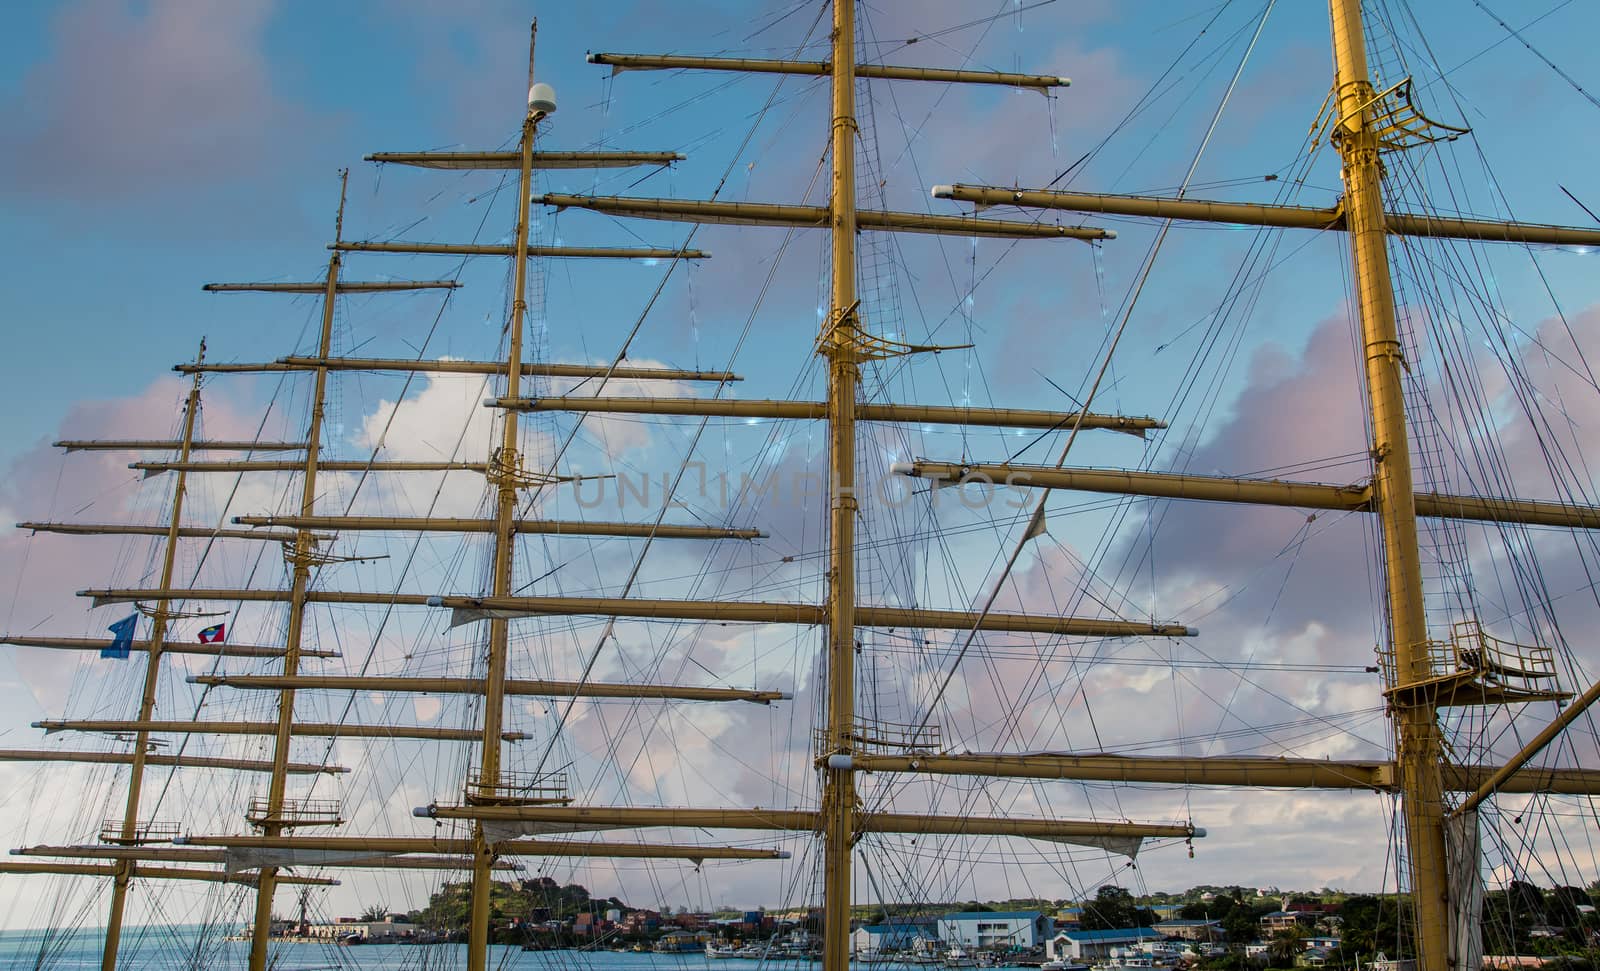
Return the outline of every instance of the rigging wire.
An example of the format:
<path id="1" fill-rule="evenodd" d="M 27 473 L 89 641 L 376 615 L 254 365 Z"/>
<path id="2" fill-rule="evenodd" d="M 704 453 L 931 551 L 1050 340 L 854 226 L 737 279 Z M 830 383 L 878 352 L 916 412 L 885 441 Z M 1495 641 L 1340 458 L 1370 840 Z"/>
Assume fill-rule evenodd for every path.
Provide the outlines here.
<path id="1" fill-rule="evenodd" d="M 1043 531 L 1046 498 L 1041 497 L 1034 506 L 1024 535 L 1016 542 L 1008 559 L 994 583 L 972 630 L 968 632 L 960 650 L 925 707 L 917 730 L 926 729 L 935 706 L 948 689 L 958 667 L 992 608 L 1028 542 Z M 1106 374 L 1164 241 L 1174 221 L 1166 220 L 1150 249 L 1119 322 L 1104 353 L 1100 367 L 1083 401 L 1083 409 L 1077 416 L 1055 464 L 1058 469 L 1063 466 Z M 1269 0 L 1258 21 L 1256 29 L 1193 157 L 1184 181 L 1185 186 L 1196 170 L 1242 73 L 1277 1 Z M 1185 190 L 1181 187 L 1177 195 L 1181 198 Z"/>

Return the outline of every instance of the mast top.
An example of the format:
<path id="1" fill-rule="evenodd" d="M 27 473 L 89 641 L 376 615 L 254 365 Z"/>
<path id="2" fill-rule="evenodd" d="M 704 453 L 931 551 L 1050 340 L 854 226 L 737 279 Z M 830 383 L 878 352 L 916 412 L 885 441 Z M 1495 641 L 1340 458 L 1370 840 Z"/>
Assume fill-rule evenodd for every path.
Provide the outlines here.
<path id="1" fill-rule="evenodd" d="M 530 37 L 528 61 L 528 116 L 530 120 L 536 121 L 555 111 L 557 106 L 554 89 L 551 85 L 535 81 L 535 46 L 538 20 L 534 18 L 530 25 Z"/>
<path id="2" fill-rule="evenodd" d="M 336 217 L 336 225 L 335 236 L 336 242 L 342 239 L 342 225 L 347 194 L 349 169 L 347 167 L 340 170 L 341 185 L 339 202 Z"/>

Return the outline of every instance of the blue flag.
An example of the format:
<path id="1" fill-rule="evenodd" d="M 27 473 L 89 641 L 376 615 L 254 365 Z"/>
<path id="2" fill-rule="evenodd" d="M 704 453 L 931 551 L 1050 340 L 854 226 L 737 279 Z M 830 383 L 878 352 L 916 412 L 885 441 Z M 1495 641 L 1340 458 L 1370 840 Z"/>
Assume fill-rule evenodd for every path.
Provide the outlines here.
<path id="1" fill-rule="evenodd" d="M 135 613 L 109 626 L 109 630 L 116 636 L 113 643 L 101 651 L 101 658 L 125 659 L 129 657 L 133 638 L 138 617 Z"/>

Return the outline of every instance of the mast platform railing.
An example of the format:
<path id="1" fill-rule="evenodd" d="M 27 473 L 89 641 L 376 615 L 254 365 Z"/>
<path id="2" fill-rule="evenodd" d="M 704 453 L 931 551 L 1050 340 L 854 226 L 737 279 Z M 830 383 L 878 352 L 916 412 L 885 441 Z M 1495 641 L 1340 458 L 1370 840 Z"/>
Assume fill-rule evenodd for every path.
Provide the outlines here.
<path id="1" fill-rule="evenodd" d="M 344 823 L 341 801 L 336 799 L 284 798 L 279 809 L 274 813 L 268 796 L 254 796 L 244 817 L 252 826 L 263 827 L 270 824 L 281 827 L 338 826 Z"/>
<path id="2" fill-rule="evenodd" d="M 144 821 L 136 823 L 130 834 L 124 836 L 124 821 L 120 819 L 105 819 L 102 824 L 99 836 L 101 842 L 106 843 L 127 846 L 172 842 L 182 835 L 180 824 L 168 822 Z"/>
<path id="3" fill-rule="evenodd" d="M 941 732 L 938 725 L 915 725 L 857 718 L 849 736 L 858 751 L 865 753 L 932 753 L 940 751 L 942 744 Z M 828 737 L 826 732 L 820 730 L 815 733 L 819 751 L 827 751 Z"/>
<path id="4" fill-rule="evenodd" d="M 1377 652 L 1386 692 L 1391 697 L 1426 691 L 1434 695 L 1437 704 L 1491 704 L 1556 699 L 1568 696 L 1558 690 L 1555 651 L 1549 647 L 1511 642 L 1488 634 L 1477 619 L 1454 622 L 1448 640 L 1429 640 L 1421 647 L 1427 669 L 1402 686 L 1392 646 L 1380 646 Z"/>
<path id="5" fill-rule="evenodd" d="M 484 781 L 480 770 L 474 769 L 469 773 L 463 796 L 465 806 L 510 806 L 567 805 L 573 801 L 569 793 L 568 778 L 566 772 L 531 773 L 500 770 L 492 781 Z"/>

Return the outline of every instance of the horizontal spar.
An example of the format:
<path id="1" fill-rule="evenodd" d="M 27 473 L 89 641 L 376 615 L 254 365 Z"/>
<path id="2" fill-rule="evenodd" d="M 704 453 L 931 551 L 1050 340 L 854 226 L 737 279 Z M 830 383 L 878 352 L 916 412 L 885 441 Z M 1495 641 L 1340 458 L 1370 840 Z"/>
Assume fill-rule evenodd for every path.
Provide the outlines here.
<path id="1" fill-rule="evenodd" d="M 336 283 L 336 293 L 352 293 L 406 291 L 437 289 L 457 289 L 463 285 L 450 279 L 429 281 L 340 281 Z M 274 283 L 216 283 L 203 285 L 202 290 L 206 292 L 259 292 L 305 294 L 326 294 L 327 284 L 323 281 Z"/>
<path id="2" fill-rule="evenodd" d="M 1003 205 L 1091 213 L 1282 228 L 1345 230 L 1343 209 L 1221 202 L 1157 197 L 1015 189 L 960 185 L 934 186 L 933 197 L 986 205 Z M 1427 214 L 1391 212 L 1383 214 L 1384 228 L 1393 235 L 1538 244 L 1600 246 L 1600 230 L 1555 225 L 1457 218 Z"/>
<path id="3" fill-rule="evenodd" d="M 308 602 L 443 607 L 462 612 L 466 622 L 497 616 L 581 615 L 721 622 L 784 623 L 817 626 L 826 622 L 826 607 L 817 604 L 726 601 L 651 600 L 630 598 L 496 597 L 444 596 L 400 593 L 382 594 L 347 591 L 311 590 L 306 595 Z M 1170 637 L 1197 636 L 1197 629 L 1179 624 L 1161 624 L 1132 621 L 991 612 L 981 616 L 978 612 L 860 605 L 855 609 L 858 626 L 887 627 L 995 631 L 1093 637 L 1149 636 Z M 97 589 L 78 591 L 79 596 L 93 597 L 95 605 L 159 599 L 267 602 L 286 602 L 290 597 L 286 590 L 219 589 Z"/>
<path id="4" fill-rule="evenodd" d="M 365 156 L 365 161 L 444 170 L 502 170 L 519 168 L 521 152 L 484 151 L 480 152 L 391 152 L 373 153 Z M 537 152 L 532 153 L 532 168 L 538 169 L 613 168 L 655 164 L 665 165 L 686 159 L 683 155 L 673 152 L 583 152 L 579 151 L 551 152 Z"/>
<path id="5" fill-rule="evenodd" d="M 133 535 L 168 536 L 170 527 L 156 525 L 28 522 L 20 522 L 15 524 L 18 529 L 68 535 Z M 274 542 L 293 542 L 296 538 L 295 533 L 266 530 L 246 530 L 200 527 L 179 527 L 176 535 L 181 538 L 203 538 L 244 539 Z"/>
<path id="6" fill-rule="evenodd" d="M 607 536 L 667 539 L 733 539 L 750 540 L 766 537 L 765 533 L 756 529 L 663 524 L 517 519 L 512 522 L 512 532 L 527 535 Z M 319 516 L 237 516 L 233 522 L 244 525 L 355 531 L 399 531 L 473 533 L 494 532 L 496 523 L 493 519 L 397 517 Z"/>
<path id="7" fill-rule="evenodd" d="M 1113 470 L 1059 468 L 1040 466 L 920 462 L 892 464 L 892 473 L 949 482 L 967 480 L 1016 486 L 1234 503 L 1365 512 L 1372 512 L 1373 494 L 1368 486 Z M 1417 515 L 1427 517 L 1592 529 L 1600 528 L 1600 507 L 1546 501 L 1415 493 L 1414 504 Z"/>
<path id="8" fill-rule="evenodd" d="M 825 61 L 806 61 L 666 55 L 638 55 L 603 53 L 590 53 L 586 56 L 590 63 L 611 66 L 616 73 L 625 70 L 706 70 L 754 73 L 827 76 L 832 74 L 832 63 Z M 1068 86 L 1071 82 L 1065 77 L 989 71 L 947 69 L 860 63 L 854 69 L 857 78 L 987 84 L 1043 89 Z"/>
<path id="9" fill-rule="evenodd" d="M 562 208 L 578 208 L 616 216 L 700 223 L 775 226 L 823 229 L 830 225 L 829 209 L 819 206 L 625 197 L 603 197 L 562 194 L 548 194 L 533 198 L 535 202 Z M 948 216 L 863 209 L 857 213 L 858 229 L 945 235 L 1009 238 L 1064 238 L 1092 240 L 1116 238 L 1113 231 L 1089 227 L 1072 227 L 1025 221 L 984 220 L 973 216 Z"/>
<path id="10" fill-rule="evenodd" d="M 485 680 L 475 678 L 389 676 L 238 675 L 193 675 L 188 678 L 189 683 L 245 689 L 272 690 L 305 689 L 473 694 L 480 695 L 485 692 Z M 695 701 L 744 701 L 765 704 L 790 698 L 787 692 L 692 686 L 506 679 L 505 694 L 534 696 Z"/>
<path id="11" fill-rule="evenodd" d="M 722 859 L 789 859 L 788 852 L 774 849 L 671 844 L 591 842 L 587 841 L 511 839 L 492 843 L 492 850 L 496 856 L 549 857 Z M 212 846 L 233 849 L 295 849 L 329 852 L 417 853 L 471 854 L 474 846 L 471 839 L 418 837 L 220 836 L 193 836 L 180 838 L 183 845 Z"/>
<path id="12" fill-rule="evenodd" d="M 93 764 L 132 764 L 134 757 L 133 752 L 79 752 L 59 750 L 28 750 L 6 749 L 0 751 L 0 761 L 49 762 L 67 762 Z M 246 771 L 273 772 L 273 762 L 183 755 L 179 756 L 150 754 L 145 757 L 145 764 L 152 766 L 187 768 L 207 768 Z M 292 774 L 342 774 L 350 771 L 347 767 L 302 763 L 290 763 L 286 771 Z"/>
<path id="13" fill-rule="evenodd" d="M 709 398 L 587 397 L 571 395 L 540 398 L 497 398 L 486 401 L 485 405 L 527 412 L 552 411 L 816 420 L 827 418 L 827 402 L 818 401 L 713 399 Z M 921 405 L 862 402 L 855 407 L 857 420 L 1037 429 L 1074 427 L 1079 421 L 1079 413 L 1021 409 Z M 1167 427 L 1153 418 L 1092 414 L 1082 416 L 1081 428 L 1120 431 L 1141 436 L 1148 430 Z"/>
<path id="14" fill-rule="evenodd" d="M 39 845 L 11 849 L 10 854 L 14 856 L 43 856 L 63 858 L 129 860 L 159 862 L 209 863 L 222 863 L 223 856 L 221 850 L 195 849 L 161 846 L 119 846 L 99 844 L 86 845 Z"/>
<path id="15" fill-rule="evenodd" d="M 1574 768 L 1524 768 L 1499 783 L 1495 791 L 1506 793 L 1549 793 L 1571 795 L 1600 795 L 1600 769 Z M 1473 793 L 1497 775 L 1503 767 L 1499 765 L 1461 765 L 1447 764 L 1442 767 L 1445 789 Z"/>
<path id="16" fill-rule="evenodd" d="M 0 874 L 46 874 L 92 876 L 117 876 L 119 864 L 76 864 L 41 861 L 37 862 L 0 861 Z M 133 878 L 236 883 L 254 886 L 256 877 L 246 874 L 229 874 L 219 870 L 205 870 L 194 868 L 155 867 L 135 864 Z M 278 884 L 316 886 L 339 886 L 339 881 L 334 879 L 280 875 L 275 879 Z"/>
<path id="17" fill-rule="evenodd" d="M 437 360 L 335 357 L 329 358 L 290 356 L 271 363 L 176 364 L 174 370 L 181 373 L 270 373 L 290 371 L 312 371 L 325 368 L 330 371 L 388 371 L 410 373 L 451 373 L 492 375 L 505 374 L 508 368 L 504 361 Z M 729 372 L 640 367 L 524 362 L 519 369 L 523 375 L 584 379 L 611 377 L 620 380 L 654 380 L 731 382 L 744 380 L 741 376 Z M 181 443 L 171 443 L 174 449 Z"/>
<path id="18" fill-rule="evenodd" d="M 722 622 L 787 623 L 814 626 L 825 624 L 827 611 L 822 605 L 785 603 L 648 600 L 604 598 L 505 598 L 442 598 L 442 605 L 456 608 L 468 621 L 492 616 L 587 615 Z M 855 610 L 857 626 L 926 629 L 978 630 L 1094 637 L 1144 636 L 1193 636 L 1197 631 L 1184 625 L 992 612 L 982 615 L 975 612 L 860 605 Z M 458 607 L 455 601 L 468 601 Z"/>
<path id="19" fill-rule="evenodd" d="M 1255 757 L 1165 757 L 1104 754 L 1035 753 L 1015 754 L 959 753 L 947 754 L 828 756 L 829 768 L 876 772 L 894 772 L 1014 778 L 1235 787 L 1265 787 L 1393 791 L 1398 783 L 1393 762 Z M 1554 769 L 1530 772 L 1530 778 L 1513 777 L 1499 791 L 1525 793 L 1600 794 L 1600 770 Z M 1495 772 L 1497 766 L 1448 764 L 1443 767 L 1446 788 L 1469 792 Z"/>
<path id="20" fill-rule="evenodd" d="M 53 443 L 54 447 L 61 448 L 68 452 L 93 450 L 102 451 L 178 451 L 184 446 L 184 442 L 167 440 L 62 440 Z M 306 446 L 304 442 L 203 441 L 189 443 L 190 451 L 256 451 L 267 452 L 303 450 Z M 192 369 L 197 366 L 188 365 Z"/>
<path id="21" fill-rule="evenodd" d="M 163 653 L 260 658 L 273 658 L 286 656 L 286 649 L 281 647 L 214 643 L 205 644 L 171 641 L 163 643 Z M 0 634 L 0 643 L 48 649 L 85 651 L 99 651 L 111 646 L 107 638 L 77 638 Z M 303 658 L 337 658 L 342 656 L 339 652 L 302 648 L 299 655 Z M 128 646 L 131 651 L 148 652 L 152 643 L 148 640 L 135 640 Z"/>
<path id="22" fill-rule="evenodd" d="M 32 727 L 42 729 L 49 733 L 64 731 L 125 733 L 143 731 L 165 734 L 191 734 L 271 736 L 277 733 L 277 723 L 171 721 L 64 720 L 40 720 L 32 723 Z M 399 726 L 368 724 L 296 723 L 291 726 L 291 735 L 301 737 L 411 739 L 474 742 L 482 741 L 482 731 L 425 726 Z M 508 732 L 500 736 L 506 742 L 519 742 L 530 737 L 524 733 Z"/>
<path id="23" fill-rule="evenodd" d="M 244 460 L 240 461 L 141 462 L 130 463 L 128 468 L 151 474 L 157 474 L 169 471 L 210 472 L 304 471 L 305 462 L 261 461 Z M 482 473 L 487 469 L 487 463 L 477 462 L 401 461 L 379 461 L 375 462 L 331 460 L 317 462 L 318 472 L 363 472 L 367 471 L 412 472 L 463 471 Z"/>
<path id="24" fill-rule="evenodd" d="M 342 242 L 328 245 L 330 249 L 353 252 L 378 252 L 432 255 L 489 256 L 513 256 L 513 247 L 502 244 L 443 244 L 412 242 L 368 242 Z M 530 246 L 525 249 L 529 258 L 555 257 L 566 258 L 633 259 L 706 259 L 711 255 L 703 250 L 643 247 L 630 248 Z"/>
<path id="25" fill-rule="evenodd" d="M 1078 755 L 1054 753 L 999 754 L 866 755 L 829 755 L 829 768 L 870 772 L 893 772 L 1134 783 L 1348 789 L 1388 789 L 1395 783 L 1392 763 L 1380 761 L 1339 761 L 1258 757 L 1171 758 L 1101 754 Z"/>
<path id="26" fill-rule="evenodd" d="M 11 850 L 13 856 L 37 856 L 73 859 L 98 859 L 219 864 L 226 862 L 226 851 L 221 849 L 178 847 L 86 845 L 80 846 L 55 846 L 41 845 Z M 472 857 L 428 856 L 409 856 L 397 855 L 347 859 L 336 862 L 322 862 L 317 865 L 357 869 L 471 869 Z M 502 864 L 496 869 L 514 869 L 510 864 Z"/>
<path id="27" fill-rule="evenodd" d="M 813 810 L 755 809 L 701 809 L 633 807 L 431 806 L 414 809 L 414 815 L 426 818 L 470 819 L 618 829 L 663 827 L 816 832 L 822 827 L 821 813 Z M 1162 824 L 872 812 L 856 812 L 854 824 L 856 831 L 942 835 L 1009 835 L 1051 839 L 1147 837 L 1154 838 L 1187 838 L 1205 835 L 1205 831 L 1188 823 Z"/>

